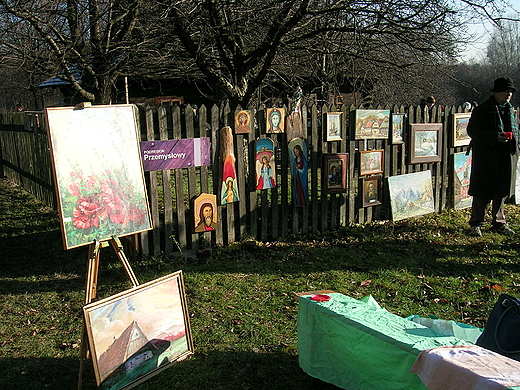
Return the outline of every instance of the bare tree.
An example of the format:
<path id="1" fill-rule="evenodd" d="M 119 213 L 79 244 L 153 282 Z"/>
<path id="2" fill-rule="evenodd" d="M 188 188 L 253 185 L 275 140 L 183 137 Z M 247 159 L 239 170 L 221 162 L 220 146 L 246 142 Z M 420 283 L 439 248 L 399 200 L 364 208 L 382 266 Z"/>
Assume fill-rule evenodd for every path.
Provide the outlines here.
<path id="1" fill-rule="evenodd" d="M 0 46 L 44 72 L 56 72 L 74 88 L 83 99 L 103 103 L 111 101 L 116 80 L 122 76 L 140 75 L 169 77 L 176 76 L 195 76 L 219 87 L 234 104 L 247 105 L 259 90 L 279 82 L 294 86 L 313 80 L 325 91 L 333 91 L 346 81 L 367 93 L 376 90 L 395 96 L 399 88 L 389 89 L 388 82 L 408 81 L 411 91 L 433 81 L 421 82 L 421 76 L 432 76 L 427 70 L 441 72 L 452 64 L 463 28 L 460 14 L 464 7 L 481 10 L 501 0 L 477 0 L 483 4 L 448 2 L 441 0 L 160 0 L 27 0 L 0 0 Z M 18 30 L 24 31 L 23 40 L 16 36 Z"/>
<path id="2" fill-rule="evenodd" d="M 287 0 L 232 1 L 226 0 L 205 0 L 198 2 L 180 0 L 164 3 L 166 20 L 172 27 L 169 33 L 179 38 L 183 50 L 189 54 L 197 69 L 209 79 L 218 83 L 232 101 L 245 106 L 263 82 L 272 75 L 294 78 L 298 76 L 314 77 L 329 83 L 346 76 L 364 80 L 377 79 L 382 69 L 397 69 L 404 73 L 426 58 L 430 61 L 446 61 L 454 57 L 457 32 L 459 28 L 456 11 L 443 1 L 368 0 L 360 1 L 345 0 L 333 1 Z"/>
<path id="3" fill-rule="evenodd" d="M 494 3 L 494 7 L 484 13 L 492 27 L 492 32 L 488 41 L 485 56 L 468 64 L 464 63 L 457 66 L 454 80 L 458 89 L 458 94 L 462 100 L 480 102 L 489 98 L 494 79 L 501 77 L 510 77 L 520 84 L 520 14 L 513 9 L 506 3 Z M 520 100 L 515 94 L 511 102 L 516 106 Z M 484 12 L 480 7 L 480 12 Z"/>
<path id="4" fill-rule="evenodd" d="M 516 78 L 520 75 L 520 21 L 512 19 L 497 23 L 487 47 L 487 61 L 495 71 L 494 77 L 502 77 L 506 76 Z"/>
<path id="5" fill-rule="evenodd" d="M 46 67 L 47 71 L 59 70 L 59 77 L 71 84 L 84 100 L 107 103 L 111 100 L 114 82 L 129 71 L 127 64 L 132 57 L 139 56 L 142 51 L 147 51 L 148 34 L 153 33 L 152 23 L 145 28 L 140 28 L 140 17 L 144 11 L 149 22 L 154 22 L 154 12 L 150 9 L 154 3 L 150 1 L 145 9 L 142 0 L 84 0 L 50 1 L 30 0 L 25 2 L 14 0 L 0 0 L 0 43 L 12 53 L 16 53 L 19 58 L 26 57 L 31 58 L 32 63 L 40 67 Z M 27 42 L 33 43 L 29 47 L 38 45 L 38 50 L 27 51 Z M 38 61 L 42 54 L 49 60 L 44 63 Z M 23 41 L 16 35 L 24 30 Z"/>

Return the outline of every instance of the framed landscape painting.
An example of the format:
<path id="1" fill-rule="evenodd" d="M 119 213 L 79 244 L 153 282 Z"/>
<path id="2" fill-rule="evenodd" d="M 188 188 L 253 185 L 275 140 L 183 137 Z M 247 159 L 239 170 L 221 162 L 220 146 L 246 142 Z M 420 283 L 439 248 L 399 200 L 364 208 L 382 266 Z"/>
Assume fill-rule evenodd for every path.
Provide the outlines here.
<path id="1" fill-rule="evenodd" d="M 471 139 L 467 133 L 467 127 L 472 113 L 453 113 L 452 135 L 452 139 L 451 139 L 453 147 L 464 146 L 469 145 Z"/>
<path id="2" fill-rule="evenodd" d="M 60 216 L 60 220 L 65 249 L 72 248 L 117 237 L 138 233 L 152 228 L 140 153 L 135 106 L 131 105 L 116 105 L 104 106 L 100 105 L 78 109 L 71 107 L 47 108 L 45 112 L 48 125 L 49 142 Z"/>
<path id="3" fill-rule="evenodd" d="M 325 114 L 326 116 L 326 137 L 327 141 L 335 141 L 342 140 L 342 112 L 330 112 Z"/>
<path id="4" fill-rule="evenodd" d="M 405 113 L 393 113 L 391 116 L 392 125 L 391 140 L 391 144 L 400 144 L 404 143 L 404 133 Z"/>
<path id="5" fill-rule="evenodd" d="M 392 219 L 395 221 L 435 212 L 433 193 L 431 170 L 389 177 L 388 182 L 391 203 Z"/>
<path id="6" fill-rule="evenodd" d="M 361 176 L 365 175 L 382 173 L 384 169 L 384 149 L 378 150 L 360 151 L 360 156 L 359 175 Z"/>
<path id="7" fill-rule="evenodd" d="M 428 123 L 426 124 L 410 124 L 410 139 L 409 162 L 410 164 L 421 163 L 441 162 L 441 153 L 442 123 Z"/>
<path id="8" fill-rule="evenodd" d="M 141 383 L 175 363 L 193 354 L 194 349 L 190 329 L 182 271 L 171 274 L 94 303 L 84 306 L 83 310 L 97 384 L 103 390 L 129 389 Z"/>
<path id="9" fill-rule="evenodd" d="M 323 154 L 323 185 L 322 189 L 323 193 L 341 193 L 346 191 L 346 178 L 348 162 L 348 154 L 345 153 L 341 154 Z"/>
<path id="10" fill-rule="evenodd" d="M 354 111 L 355 119 L 354 123 L 355 129 L 354 131 L 355 139 L 388 139 L 390 122 L 390 110 L 364 109 L 359 109 Z"/>

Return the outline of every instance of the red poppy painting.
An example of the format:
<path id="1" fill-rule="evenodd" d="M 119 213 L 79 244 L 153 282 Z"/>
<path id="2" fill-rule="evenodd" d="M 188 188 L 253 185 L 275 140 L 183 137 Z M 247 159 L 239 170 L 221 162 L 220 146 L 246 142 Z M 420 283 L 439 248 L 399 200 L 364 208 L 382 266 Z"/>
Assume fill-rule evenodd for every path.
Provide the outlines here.
<path id="1" fill-rule="evenodd" d="M 151 229 L 151 224 L 140 156 L 135 113 L 133 105 L 115 105 L 111 106 L 95 106 L 79 109 L 68 107 L 45 109 L 49 126 L 49 137 L 64 243 L 66 249 L 136 233 Z"/>

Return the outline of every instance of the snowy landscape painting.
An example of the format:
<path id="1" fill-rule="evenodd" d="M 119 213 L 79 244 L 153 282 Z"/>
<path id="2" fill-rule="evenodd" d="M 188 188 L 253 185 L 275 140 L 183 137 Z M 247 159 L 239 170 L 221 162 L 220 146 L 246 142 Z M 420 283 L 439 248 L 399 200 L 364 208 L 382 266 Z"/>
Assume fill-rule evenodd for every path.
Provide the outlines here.
<path id="1" fill-rule="evenodd" d="M 435 212 L 432 184 L 431 170 L 419 172 L 389 177 L 388 182 L 391 203 L 392 219 L 395 221 Z"/>

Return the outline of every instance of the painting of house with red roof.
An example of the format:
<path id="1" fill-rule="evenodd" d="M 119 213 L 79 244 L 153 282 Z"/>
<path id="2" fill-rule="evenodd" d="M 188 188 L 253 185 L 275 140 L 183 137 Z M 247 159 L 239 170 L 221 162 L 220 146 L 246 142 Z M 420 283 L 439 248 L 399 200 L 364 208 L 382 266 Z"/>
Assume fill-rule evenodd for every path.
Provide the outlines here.
<path id="1" fill-rule="evenodd" d="M 368 109 L 354 110 L 355 119 L 354 122 L 355 130 L 354 139 L 388 139 L 389 135 L 390 119 L 390 110 Z"/>
<path id="2" fill-rule="evenodd" d="M 91 353 L 98 386 L 105 390 L 128 389 L 161 371 L 169 365 L 185 358 L 193 353 L 193 346 L 189 329 L 187 310 L 181 271 L 177 272 L 100 301 L 85 306 L 84 311 Z"/>

